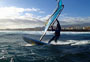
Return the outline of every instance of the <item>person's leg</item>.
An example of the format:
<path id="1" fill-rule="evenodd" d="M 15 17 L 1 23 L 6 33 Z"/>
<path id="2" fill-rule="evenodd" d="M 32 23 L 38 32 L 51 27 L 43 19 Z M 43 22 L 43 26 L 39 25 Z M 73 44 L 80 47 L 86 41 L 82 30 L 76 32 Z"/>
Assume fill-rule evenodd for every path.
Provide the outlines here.
<path id="1" fill-rule="evenodd" d="M 59 38 L 59 36 L 56 36 L 55 39 L 55 43 L 57 43 L 57 41 Z"/>
<path id="2" fill-rule="evenodd" d="M 53 39 L 54 41 L 55 36 L 53 37 L 51 37 L 53 38 L 49 40 L 48 44 L 50 44 Z"/>

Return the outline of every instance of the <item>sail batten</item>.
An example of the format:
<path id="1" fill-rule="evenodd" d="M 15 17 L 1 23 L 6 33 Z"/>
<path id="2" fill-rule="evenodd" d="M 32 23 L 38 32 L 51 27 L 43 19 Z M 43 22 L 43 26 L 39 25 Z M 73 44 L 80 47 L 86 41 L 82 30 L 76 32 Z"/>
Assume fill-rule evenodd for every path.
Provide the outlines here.
<path id="1" fill-rule="evenodd" d="M 48 22 L 45 28 L 44 33 L 41 37 L 40 40 L 41 41 L 45 35 L 49 28 L 55 21 L 59 16 L 62 11 L 64 7 L 64 5 L 63 5 L 61 0 L 58 0 L 58 6 L 56 10 L 55 11 L 48 20 Z"/>

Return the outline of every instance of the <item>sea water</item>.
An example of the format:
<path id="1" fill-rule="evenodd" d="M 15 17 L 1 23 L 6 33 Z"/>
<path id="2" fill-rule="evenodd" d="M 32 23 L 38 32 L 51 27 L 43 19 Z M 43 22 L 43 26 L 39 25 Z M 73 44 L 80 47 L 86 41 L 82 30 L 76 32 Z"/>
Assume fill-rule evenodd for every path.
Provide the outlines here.
<path id="1" fill-rule="evenodd" d="M 23 40 L 23 36 L 29 36 L 31 38 L 39 40 L 40 36 L 44 33 L 40 31 L 0 31 L 0 62 L 90 62 L 90 32 L 61 32 L 61 35 L 57 43 L 56 44 L 53 40 L 51 43 L 55 45 L 50 45 L 36 46 L 32 46 L 27 43 Z M 43 40 L 41 40 L 47 43 L 53 36 L 53 32 L 47 32 L 47 33 Z"/>

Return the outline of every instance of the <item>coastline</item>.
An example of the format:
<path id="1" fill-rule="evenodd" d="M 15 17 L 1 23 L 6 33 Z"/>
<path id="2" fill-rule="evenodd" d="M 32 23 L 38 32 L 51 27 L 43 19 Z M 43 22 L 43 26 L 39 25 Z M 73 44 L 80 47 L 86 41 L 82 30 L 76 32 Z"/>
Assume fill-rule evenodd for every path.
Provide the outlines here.
<path id="1" fill-rule="evenodd" d="M 33 30 L 21 29 L 0 29 L 0 31 L 44 31 L 42 30 Z M 90 30 L 60 30 L 63 32 L 90 32 Z M 51 31 L 50 29 L 49 31 Z"/>

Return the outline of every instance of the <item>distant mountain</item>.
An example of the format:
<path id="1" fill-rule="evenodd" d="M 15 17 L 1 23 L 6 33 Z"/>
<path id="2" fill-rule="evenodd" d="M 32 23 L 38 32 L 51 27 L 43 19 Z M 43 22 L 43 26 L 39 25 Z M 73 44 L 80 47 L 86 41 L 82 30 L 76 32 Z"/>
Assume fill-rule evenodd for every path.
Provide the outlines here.
<path id="1" fill-rule="evenodd" d="M 90 26 L 90 23 L 86 23 L 82 24 L 78 24 L 68 25 L 60 25 L 65 28 L 68 27 L 77 27 L 75 26 L 81 27 L 85 27 Z"/>
<path id="2" fill-rule="evenodd" d="M 39 31 L 43 31 L 45 28 L 45 26 L 41 27 L 37 27 L 33 28 L 23 28 L 11 29 L 6 28 L 8 29 L 0 29 L 1 30 L 23 30 L 34 31 L 32 30 Z M 89 26 L 90 28 L 90 23 L 85 23 L 83 24 L 79 24 L 67 25 L 61 25 L 62 28 L 75 27 L 80 27 L 78 28 L 87 27 Z"/>

